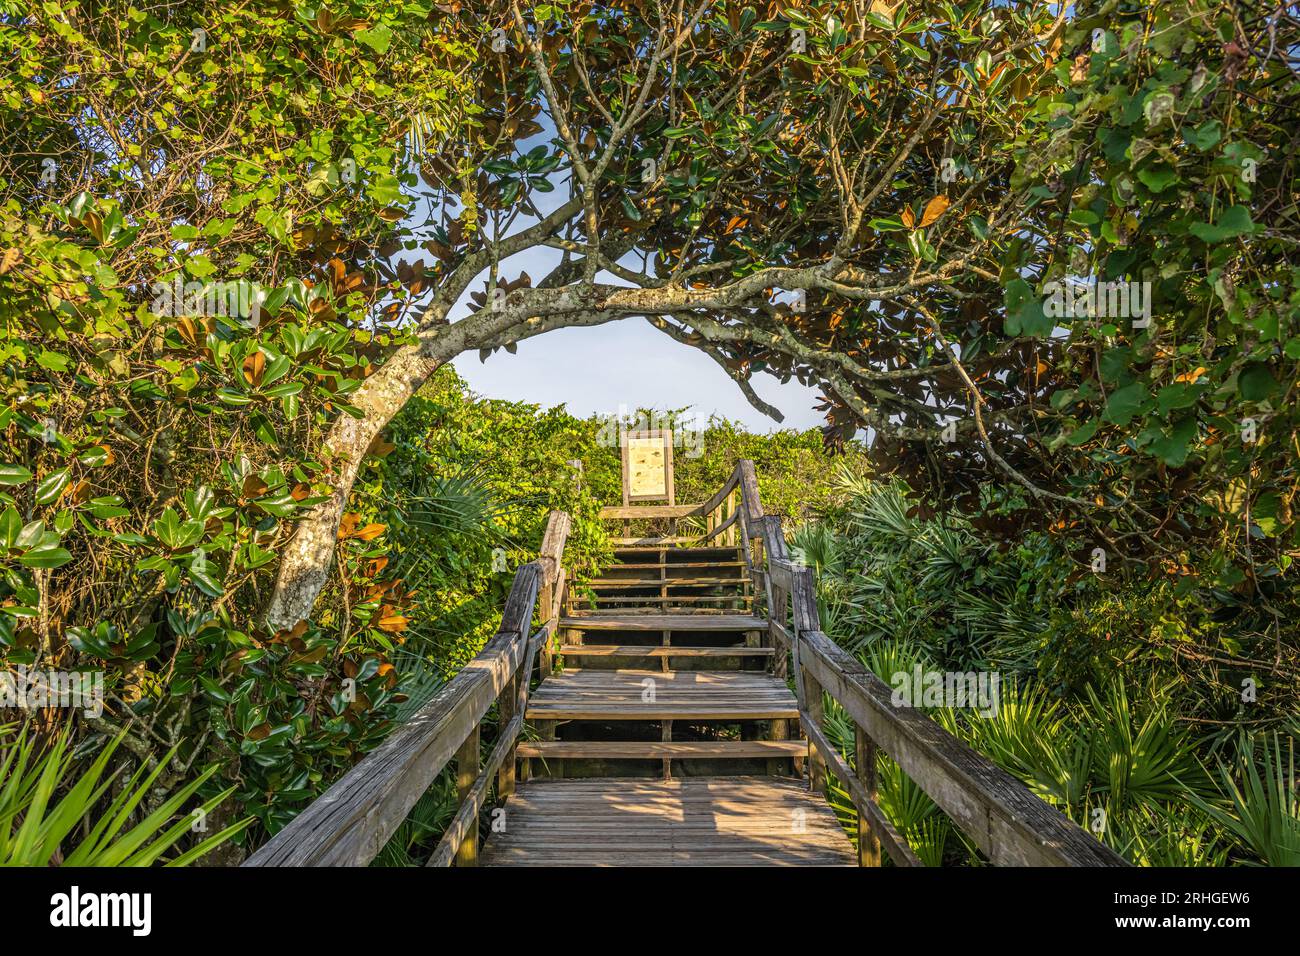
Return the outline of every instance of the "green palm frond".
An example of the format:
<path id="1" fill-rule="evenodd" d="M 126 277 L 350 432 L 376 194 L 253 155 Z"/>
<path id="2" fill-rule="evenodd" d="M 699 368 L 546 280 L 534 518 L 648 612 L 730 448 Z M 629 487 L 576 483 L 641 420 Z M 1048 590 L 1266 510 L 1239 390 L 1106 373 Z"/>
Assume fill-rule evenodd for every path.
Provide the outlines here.
<path id="1" fill-rule="evenodd" d="M 1220 764 L 1221 790 L 1219 801 L 1210 802 L 1193 793 L 1187 799 L 1220 826 L 1256 858 L 1252 862 L 1273 866 L 1300 866 L 1300 790 L 1296 773 L 1294 747 L 1283 745 L 1278 735 L 1261 740 L 1262 759 L 1257 763 L 1249 751 L 1242 754 L 1235 772 L 1230 767 Z M 1283 750 L 1287 750 L 1285 764 Z"/>
<path id="2" fill-rule="evenodd" d="M 0 761 L 0 865 L 39 866 L 147 866 L 157 862 L 192 830 L 195 817 L 182 809 L 217 770 L 213 764 L 147 814 L 141 807 L 177 751 L 167 753 L 151 771 L 143 766 L 108 799 L 110 790 L 120 774 L 107 769 L 126 732 L 106 744 L 89 766 L 79 772 L 70 733 L 62 733 L 44 750 L 25 727 Z M 235 836 L 254 821 L 252 816 L 208 837 L 166 863 L 183 867 Z M 196 809 L 206 815 L 234 792 L 233 787 L 200 804 Z M 68 845 L 79 827 L 82 835 L 76 845 Z M 96 814 L 103 800 L 109 802 Z"/>

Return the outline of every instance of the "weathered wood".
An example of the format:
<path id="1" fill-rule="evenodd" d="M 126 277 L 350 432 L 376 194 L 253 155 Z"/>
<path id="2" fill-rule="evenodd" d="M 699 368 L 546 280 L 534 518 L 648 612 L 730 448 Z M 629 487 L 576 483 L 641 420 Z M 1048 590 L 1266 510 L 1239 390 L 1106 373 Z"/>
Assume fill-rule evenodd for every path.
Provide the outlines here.
<path id="1" fill-rule="evenodd" d="M 804 742 L 784 740 L 764 740 L 662 741 L 521 741 L 517 746 L 519 755 L 538 758 L 637 759 L 755 758 L 797 756 L 806 753 L 807 747 Z"/>
<path id="2" fill-rule="evenodd" d="M 892 860 L 899 866 L 918 867 L 923 865 L 903 836 L 896 830 L 877 804 L 873 793 L 868 791 L 822 731 L 820 722 L 809 713 L 803 712 L 800 718 L 803 729 L 809 739 L 810 749 L 816 751 L 835 776 L 847 789 L 860 817 L 870 820 L 874 831 L 880 834 Z"/>
<path id="3" fill-rule="evenodd" d="M 862 799 L 876 805 L 878 788 L 877 773 L 877 747 L 863 729 L 855 725 L 855 772 Z M 877 867 L 881 865 L 880 853 L 881 847 L 880 826 L 872 822 L 869 815 L 859 806 L 858 858 L 860 866 Z"/>
<path id="4" fill-rule="evenodd" d="M 682 536 L 678 535 L 656 536 L 638 536 L 627 534 L 622 536 L 610 537 L 610 543 L 621 550 L 625 549 L 645 547 L 655 547 L 669 545 L 687 545 L 696 543 L 702 540 L 700 536 Z"/>
<path id="5" fill-rule="evenodd" d="M 803 710 L 801 724 L 806 732 L 812 727 L 820 734 L 821 724 L 824 718 L 824 701 L 822 687 L 805 666 L 803 672 Z M 809 753 L 809 784 L 812 791 L 819 794 L 824 792 L 827 784 L 826 761 L 821 748 L 813 747 Z"/>
<path id="6" fill-rule="evenodd" d="M 798 717 L 798 704 L 784 683 L 761 671 L 710 671 L 588 670 L 567 671 L 541 684 L 529 699 L 526 712 L 529 720 L 704 720 L 728 722 Z"/>
<path id="7" fill-rule="evenodd" d="M 756 527 L 764 515 L 759 495 L 759 488 L 754 465 L 751 460 L 742 459 L 737 462 L 736 472 L 743 499 L 751 526 Z"/>
<path id="8" fill-rule="evenodd" d="M 587 582 L 587 586 L 595 590 L 659 587 L 663 585 L 670 587 L 697 587 L 727 585 L 742 585 L 749 579 L 742 577 L 720 577 L 716 576 L 680 577 L 661 576 L 652 578 L 612 578 L 606 577 L 594 578 Z"/>
<path id="9" fill-rule="evenodd" d="M 507 722 L 503 722 L 503 729 L 488 759 L 461 798 L 461 804 L 426 865 L 430 867 L 450 866 L 454 859 L 461 866 L 458 850 L 471 835 L 477 840 L 478 817 L 486 800 L 489 782 L 494 772 L 504 768 L 507 761 L 513 762 L 515 749 L 523 724 L 522 716 L 518 715 Z"/>
<path id="10" fill-rule="evenodd" d="M 530 619 L 542 573 L 540 563 L 534 561 L 518 569 L 506 604 L 501 631 L 406 724 L 394 732 L 245 862 L 246 866 L 366 865 L 374 858 L 501 693 L 524 659 L 526 641 L 521 629 Z"/>
<path id="11" fill-rule="evenodd" d="M 630 519 L 652 519 L 675 518 L 703 516 L 706 512 L 703 504 L 683 504 L 681 505 L 646 505 L 610 506 L 602 507 L 599 512 L 599 518 L 605 520 Z"/>
<path id="12" fill-rule="evenodd" d="M 656 631 L 668 630 L 679 631 L 745 631 L 766 629 L 766 622 L 751 615 L 724 614 L 710 615 L 627 615 L 571 615 L 560 620 L 560 627 L 586 631 L 603 630 Z"/>
<path id="13" fill-rule="evenodd" d="M 666 646 L 634 645 L 563 645 L 559 651 L 567 656 L 652 657 L 741 657 L 770 656 L 773 652 L 771 648 L 759 647 L 700 647 L 680 645 Z"/>
<path id="14" fill-rule="evenodd" d="M 501 727 L 508 727 L 518 714 L 522 698 L 526 701 L 526 688 L 520 688 L 521 676 L 526 683 L 529 668 L 527 662 L 511 678 L 498 701 L 498 722 Z M 500 762 L 497 784 L 497 794 L 502 799 L 506 799 L 514 792 L 516 779 L 516 760 L 512 746 L 505 759 Z M 534 645 L 528 657 L 536 653 Z"/>
<path id="15" fill-rule="evenodd" d="M 504 833 L 493 833 L 483 849 L 483 865 L 723 866 L 810 865 L 853 866 L 853 849 L 828 806 L 791 780 L 738 776 L 717 778 L 537 780 L 521 786 L 509 806 L 510 822 Z"/>
<path id="16" fill-rule="evenodd" d="M 893 705 L 891 688 L 818 630 L 800 634 L 803 665 L 841 705 L 860 727 L 957 823 L 995 865 L 1125 866 L 1125 861 L 1105 845 L 1035 796 L 1024 784 L 958 740 L 918 710 Z"/>
<path id="17" fill-rule="evenodd" d="M 470 799 L 476 781 L 480 776 L 480 739 L 479 728 L 476 723 L 456 754 L 456 783 L 458 802 L 468 815 L 468 822 L 460 839 L 449 844 L 455 848 L 455 861 L 457 866 L 473 866 L 477 864 L 478 846 L 477 808 Z M 484 792 L 489 774 L 482 774 Z"/>

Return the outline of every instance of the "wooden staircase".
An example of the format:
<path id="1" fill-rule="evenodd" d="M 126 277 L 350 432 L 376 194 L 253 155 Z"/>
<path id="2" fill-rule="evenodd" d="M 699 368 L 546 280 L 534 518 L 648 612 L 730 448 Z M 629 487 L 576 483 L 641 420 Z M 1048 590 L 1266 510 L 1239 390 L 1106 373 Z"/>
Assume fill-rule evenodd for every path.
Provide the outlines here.
<path id="1" fill-rule="evenodd" d="M 655 865 L 791 864 L 852 865 L 853 849 L 828 807 L 797 780 L 809 745 L 789 735 L 799 718 L 798 701 L 785 680 L 770 673 L 775 650 L 766 644 L 768 622 L 753 613 L 752 582 L 740 547 L 625 547 L 615 552 L 615 562 L 581 588 L 568 588 L 558 624 L 560 671 L 543 680 L 530 696 L 524 717 L 540 739 L 518 743 L 522 782 L 506 807 L 506 828 L 486 841 L 482 862 L 488 865 L 569 865 L 592 861 Z"/>
<path id="2" fill-rule="evenodd" d="M 372 861 L 443 771 L 454 765 L 459 806 L 427 865 L 867 865 L 920 866 L 920 860 L 877 803 L 876 766 L 881 751 L 937 804 L 989 862 L 997 865 L 1124 866 L 1123 859 L 916 708 L 895 704 L 890 687 L 821 631 L 812 571 L 789 560 L 780 519 L 763 513 L 752 463 L 741 460 L 723 488 L 704 504 L 607 507 L 601 516 L 623 523 L 615 562 L 583 586 L 567 583 L 563 560 L 570 518 L 553 511 L 537 559 L 517 570 L 496 636 L 439 692 L 250 858 L 245 866 L 365 865 Z M 831 779 L 853 810 L 857 853 L 825 799 Z M 831 739 L 823 710 L 834 699 L 854 739 Z M 647 518 L 669 526 L 631 535 L 629 524 Z M 705 525 L 701 534 L 683 533 L 682 522 Z"/>

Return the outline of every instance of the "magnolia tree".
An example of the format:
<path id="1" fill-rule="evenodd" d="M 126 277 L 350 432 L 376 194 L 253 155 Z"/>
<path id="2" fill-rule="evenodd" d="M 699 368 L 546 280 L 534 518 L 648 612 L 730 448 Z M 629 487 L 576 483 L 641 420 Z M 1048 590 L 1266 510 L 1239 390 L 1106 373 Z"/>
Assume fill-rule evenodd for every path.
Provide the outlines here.
<path id="1" fill-rule="evenodd" d="M 133 560 L 132 585 L 88 608 L 66 587 L 60 614 L 140 628 L 159 595 L 192 584 L 217 602 L 255 608 L 272 632 L 302 627 L 334 569 L 351 487 L 387 424 L 435 369 L 466 351 L 492 352 L 554 329 L 633 318 L 713 357 L 762 410 L 750 379 L 760 371 L 822 387 L 830 443 L 865 436 L 879 471 L 903 475 L 922 509 L 952 505 L 1001 535 L 1044 526 L 1070 537 L 1093 572 L 1134 566 L 1268 604 L 1294 553 L 1296 318 L 1293 114 L 1299 106 L 1297 10 L 1192 0 L 1127 3 L 854 2 L 822 3 L 353 2 L 328 5 L 171 4 L 164 13 L 123 3 L 13 6 L 0 29 L 14 72 L 2 81 L 5 360 L 11 371 L 7 481 L 16 505 L 10 553 L 25 559 L 23 606 L 48 604 L 50 576 L 76 552 Z M 538 278 L 517 271 L 512 256 L 546 248 L 557 265 Z M 132 636 L 80 637 L 84 648 L 122 647 Z M 214 492 L 194 448 L 223 464 Z M 141 496 L 102 492 L 111 473 Z M 39 535 L 17 536 L 43 508 Z"/>
<path id="2" fill-rule="evenodd" d="M 759 370 L 822 385 L 832 442 L 866 429 L 882 470 L 900 472 L 931 501 L 949 497 L 1003 533 L 1045 522 L 1075 534 L 1093 569 L 1160 556 L 1163 571 L 1230 585 L 1284 568 L 1292 539 L 1295 362 L 1300 350 L 1294 318 L 1288 112 L 1296 107 L 1293 10 L 1253 11 L 1212 3 L 962 5 L 878 2 L 845 4 L 467 4 L 441 8 L 443 26 L 479 37 L 476 121 L 422 156 L 437 218 L 413 275 L 430 290 L 413 323 L 415 335 L 354 393 L 361 415 L 337 419 L 325 442 L 338 464 L 331 497 L 302 522 L 282 562 L 268 618 L 283 627 L 307 615 L 328 571 L 335 532 L 358 461 L 384 424 L 432 370 L 467 349 L 491 350 L 552 329 L 637 317 L 716 358 L 761 409 L 748 379 Z M 562 251 L 557 267 L 539 280 L 510 272 L 509 257 L 538 246 Z M 448 323 L 453 303 L 476 288 L 474 313 Z M 992 478 L 1020 492 L 992 502 L 979 486 Z M 1202 567 L 1187 568 L 1191 548 L 1204 551 Z"/>

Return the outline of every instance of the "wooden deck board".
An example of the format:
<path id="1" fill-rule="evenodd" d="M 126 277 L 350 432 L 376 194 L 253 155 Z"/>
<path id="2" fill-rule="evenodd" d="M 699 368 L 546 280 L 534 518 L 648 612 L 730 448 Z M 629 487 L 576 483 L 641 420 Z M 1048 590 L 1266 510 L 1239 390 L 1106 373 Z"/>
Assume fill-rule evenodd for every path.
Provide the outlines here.
<path id="1" fill-rule="evenodd" d="M 558 627 L 585 630 L 623 630 L 682 631 L 696 630 L 719 631 L 766 631 L 768 625 L 764 619 L 752 615 L 734 614 L 720 614 L 707 616 L 662 614 L 658 615 L 628 615 L 624 616 L 614 615 L 595 617 L 577 615 L 561 618 Z"/>
<path id="2" fill-rule="evenodd" d="M 795 780 L 769 777 L 714 777 L 656 781 L 637 779 L 536 780 L 523 783 L 505 805 L 505 831 L 492 834 L 484 848 L 482 865 L 510 866 L 729 866 L 798 865 L 852 866 L 857 861 L 851 844 L 826 803 Z"/>
<path id="3" fill-rule="evenodd" d="M 662 671 L 622 669 L 564 671 L 545 680 L 529 698 L 526 715 L 528 719 L 647 720 L 689 719 L 710 720 L 745 720 L 798 717 L 797 700 L 783 681 L 764 672 Z M 653 700 L 646 699 L 647 680 L 653 680 Z"/>
<path id="4" fill-rule="evenodd" d="M 803 757 L 808 755 L 808 741 L 734 740 L 700 741 L 597 741 L 526 741 L 518 744 L 517 752 L 520 757 L 596 759 L 699 759 L 723 757 Z"/>

